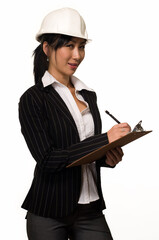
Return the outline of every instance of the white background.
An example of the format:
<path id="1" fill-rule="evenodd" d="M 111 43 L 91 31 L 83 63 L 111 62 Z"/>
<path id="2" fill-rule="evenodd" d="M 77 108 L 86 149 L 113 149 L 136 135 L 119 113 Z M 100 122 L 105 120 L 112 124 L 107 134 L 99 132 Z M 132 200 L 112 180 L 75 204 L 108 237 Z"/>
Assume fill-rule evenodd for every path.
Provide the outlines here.
<path id="1" fill-rule="evenodd" d="M 25 211 L 20 208 L 30 186 L 35 163 L 28 150 L 21 134 L 18 118 L 18 102 L 20 97 L 25 90 L 34 84 L 32 69 L 32 52 L 37 46 L 34 36 L 39 29 L 43 17 L 49 12 L 55 9 L 67 6 L 77 9 L 85 19 L 89 36 L 94 41 L 86 46 L 86 58 L 76 73 L 77 76 L 96 91 L 98 96 L 98 102 L 103 121 L 103 132 L 108 130 L 116 123 L 103 112 L 107 109 L 122 122 L 127 122 L 133 127 L 138 121 L 143 120 L 143 127 L 147 130 L 153 129 L 152 133 L 123 148 L 125 155 L 122 162 L 114 169 L 102 169 L 102 181 L 103 191 L 107 206 L 105 214 L 115 240 L 159 240 L 159 179 L 158 174 L 159 164 L 158 149 L 159 129 L 158 125 L 159 119 L 158 107 L 159 99 L 158 95 L 159 63 L 159 5 L 157 0 L 106 0 L 90 1 L 86 0 L 74 1 L 68 0 L 22 1 L 18 0 L 12 1 L 6 0 L 0 8 L 0 14 L 1 48 L 0 52 L 1 70 L 0 108 L 1 118 L 0 128 L 1 138 L 0 203 L 1 227 L 1 239 L 26 240 L 25 221 Z"/>

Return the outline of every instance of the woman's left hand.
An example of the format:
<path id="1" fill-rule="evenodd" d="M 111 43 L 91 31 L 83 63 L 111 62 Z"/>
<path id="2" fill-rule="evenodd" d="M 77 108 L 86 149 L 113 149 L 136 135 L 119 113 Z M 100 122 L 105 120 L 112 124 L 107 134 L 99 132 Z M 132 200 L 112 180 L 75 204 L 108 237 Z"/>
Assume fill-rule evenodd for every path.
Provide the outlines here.
<path id="1" fill-rule="evenodd" d="M 110 150 L 106 152 L 106 164 L 107 164 L 112 167 L 113 167 L 121 161 L 124 154 L 121 148 L 119 147 L 116 148 L 111 150 Z"/>

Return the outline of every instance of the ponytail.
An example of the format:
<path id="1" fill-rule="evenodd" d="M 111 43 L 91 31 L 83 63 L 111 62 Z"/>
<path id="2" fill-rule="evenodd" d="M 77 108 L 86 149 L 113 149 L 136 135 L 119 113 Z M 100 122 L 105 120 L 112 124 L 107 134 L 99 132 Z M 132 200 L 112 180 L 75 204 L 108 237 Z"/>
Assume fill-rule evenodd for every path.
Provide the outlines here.
<path id="1" fill-rule="evenodd" d="M 46 70 L 48 70 L 48 64 L 49 64 L 47 60 L 47 57 L 43 51 L 42 46 L 42 44 L 41 44 L 34 50 L 33 54 L 34 58 L 34 67 L 33 71 L 34 75 L 35 84 L 39 82 L 43 76 Z"/>

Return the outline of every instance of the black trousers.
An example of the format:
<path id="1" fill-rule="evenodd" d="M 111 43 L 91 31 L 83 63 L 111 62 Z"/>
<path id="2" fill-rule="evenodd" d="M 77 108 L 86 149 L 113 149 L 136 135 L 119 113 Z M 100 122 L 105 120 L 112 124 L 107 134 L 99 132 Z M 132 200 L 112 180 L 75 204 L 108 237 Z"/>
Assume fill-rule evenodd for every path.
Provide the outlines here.
<path id="1" fill-rule="evenodd" d="M 67 239 L 74 240 L 113 240 L 108 226 L 102 211 L 97 210 L 94 204 L 86 204 L 84 205 L 80 204 L 77 209 L 76 212 L 69 216 L 63 218 L 57 219 L 46 218 L 38 216 L 28 212 L 27 215 L 27 232 L 29 240 L 69 240 Z"/>

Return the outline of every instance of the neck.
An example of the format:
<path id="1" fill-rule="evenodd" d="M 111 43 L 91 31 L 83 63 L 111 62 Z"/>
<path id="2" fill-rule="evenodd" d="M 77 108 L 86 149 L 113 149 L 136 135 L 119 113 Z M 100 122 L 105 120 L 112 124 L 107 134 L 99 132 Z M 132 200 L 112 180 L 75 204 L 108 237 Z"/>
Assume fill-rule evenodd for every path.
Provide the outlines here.
<path id="1" fill-rule="evenodd" d="M 62 84 L 66 86 L 67 87 L 71 87 L 72 85 L 71 81 L 71 77 L 67 75 L 64 75 L 59 73 L 53 72 L 48 69 L 48 72 L 58 81 Z"/>

